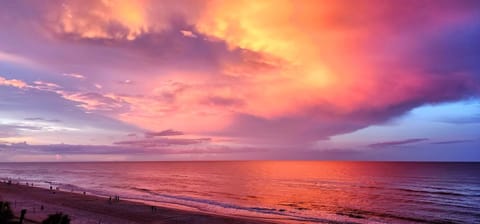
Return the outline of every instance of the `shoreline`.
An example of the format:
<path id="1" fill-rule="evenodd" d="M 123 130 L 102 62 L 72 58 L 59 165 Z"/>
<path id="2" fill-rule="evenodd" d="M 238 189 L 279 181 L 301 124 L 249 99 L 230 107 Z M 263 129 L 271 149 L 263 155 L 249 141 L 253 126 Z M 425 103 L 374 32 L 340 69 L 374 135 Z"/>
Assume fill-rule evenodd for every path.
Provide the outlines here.
<path id="1" fill-rule="evenodd" d="M 109 223 L 211 223 L 260 224 L 273 223 L 275 222 L 251 218 L 230 216 L 193 211 L 159 206 L 155 206 L 155 211 L 153 211 L 152 206 L 144 203 L 129 200 L 111 201 L 107 198 L 88 194 L 75 193 L 64 191 L 51 190 L 38 187 L 27 186 L 20 184 L 9 184 L 1 182 L 0 185 L 0 201 L 9 201 L 16 216 L 18 216 L 21 209 L 27 209 L 26 219 L 31 223 L 39 223 L 49 215 L 58 212 L 62 212 L 70 216 L 73 223 L 98 223 L 106 224 Z"/>

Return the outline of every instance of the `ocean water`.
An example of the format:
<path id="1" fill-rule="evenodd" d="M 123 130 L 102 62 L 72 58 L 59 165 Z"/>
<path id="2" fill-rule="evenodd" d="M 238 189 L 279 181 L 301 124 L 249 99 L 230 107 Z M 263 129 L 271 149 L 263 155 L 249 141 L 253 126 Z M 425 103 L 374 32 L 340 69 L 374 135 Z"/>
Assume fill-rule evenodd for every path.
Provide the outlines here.
<path id="1" fill-rule="evenodd" d="M 346 223 L 480 223 L 480 163 L 343 162 L 289 161 L 247 161 L 243 162 L 105 162 L 83 163 L 0 163 L 0 178 L 34 183 L 38 186 L 47 188 L 52 185 L 66 191 L 86 192 L 102 196 L 118 194 L 121 198 L 170 207 L 239 216 L 258 217 L 274 221 L 292 223 Z"/>

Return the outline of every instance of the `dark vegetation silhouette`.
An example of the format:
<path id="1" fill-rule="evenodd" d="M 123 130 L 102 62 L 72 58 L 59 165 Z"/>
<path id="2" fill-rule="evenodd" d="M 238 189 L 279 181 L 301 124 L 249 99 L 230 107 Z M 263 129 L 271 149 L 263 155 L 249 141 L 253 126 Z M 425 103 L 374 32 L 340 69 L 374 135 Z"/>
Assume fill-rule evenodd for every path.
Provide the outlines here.
<path id="1" fill-rule="evenodd" d="M 0 201 L 0 223 L 10 223 L 14 217 L 13 211 L 11 210 L 10 203 L 8 202 Z"/>
<path id="2" fill-rule="evenodd" d="M 70 224 L 70 220 L 71 221 L 69 216 L 65 214 L 61 213 L 56 213 L 48 216 L 48 218 L 42 221 L 42 224 Z"/>

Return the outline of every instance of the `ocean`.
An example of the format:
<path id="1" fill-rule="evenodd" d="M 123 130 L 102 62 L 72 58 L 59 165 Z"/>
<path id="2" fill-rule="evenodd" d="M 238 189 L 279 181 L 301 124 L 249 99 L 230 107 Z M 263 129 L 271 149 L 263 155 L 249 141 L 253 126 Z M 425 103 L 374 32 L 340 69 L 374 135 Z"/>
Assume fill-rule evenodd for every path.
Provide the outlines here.
<path id="1" fill-rule="evenodd" d="M 90 162 L 68 163 L 0 163 L 0 179 L 18 181 L 22 184 L 28 182 L 44 188 L 57 187 L 65 191 L 85 192 L 101 196 L 120 195 L 120 198 L 162 206 L 245 217 L 257 217 L 274 221 L 292 223 L 330 223 L 334 222 L 349 223 L 480 223 L 480 163 L 401 162 L 331 162 L 309 161 L 227 161 L 223 162 Z"/>

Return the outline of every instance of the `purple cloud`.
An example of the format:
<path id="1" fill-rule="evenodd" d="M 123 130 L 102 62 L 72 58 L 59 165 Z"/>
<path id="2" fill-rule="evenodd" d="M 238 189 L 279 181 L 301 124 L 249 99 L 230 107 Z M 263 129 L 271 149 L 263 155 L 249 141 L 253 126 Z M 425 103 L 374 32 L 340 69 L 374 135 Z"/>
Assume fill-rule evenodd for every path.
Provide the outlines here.
<path id="1" fill-rule="evenodd" d="M 238 98 L 229 97 L 219 96 L 210 96 L 205 99 L 204 103 L 208 105 L 219 106 L 227 107 L 232 106 L 240 106 L 244 105 L 244 101 Z"/>

